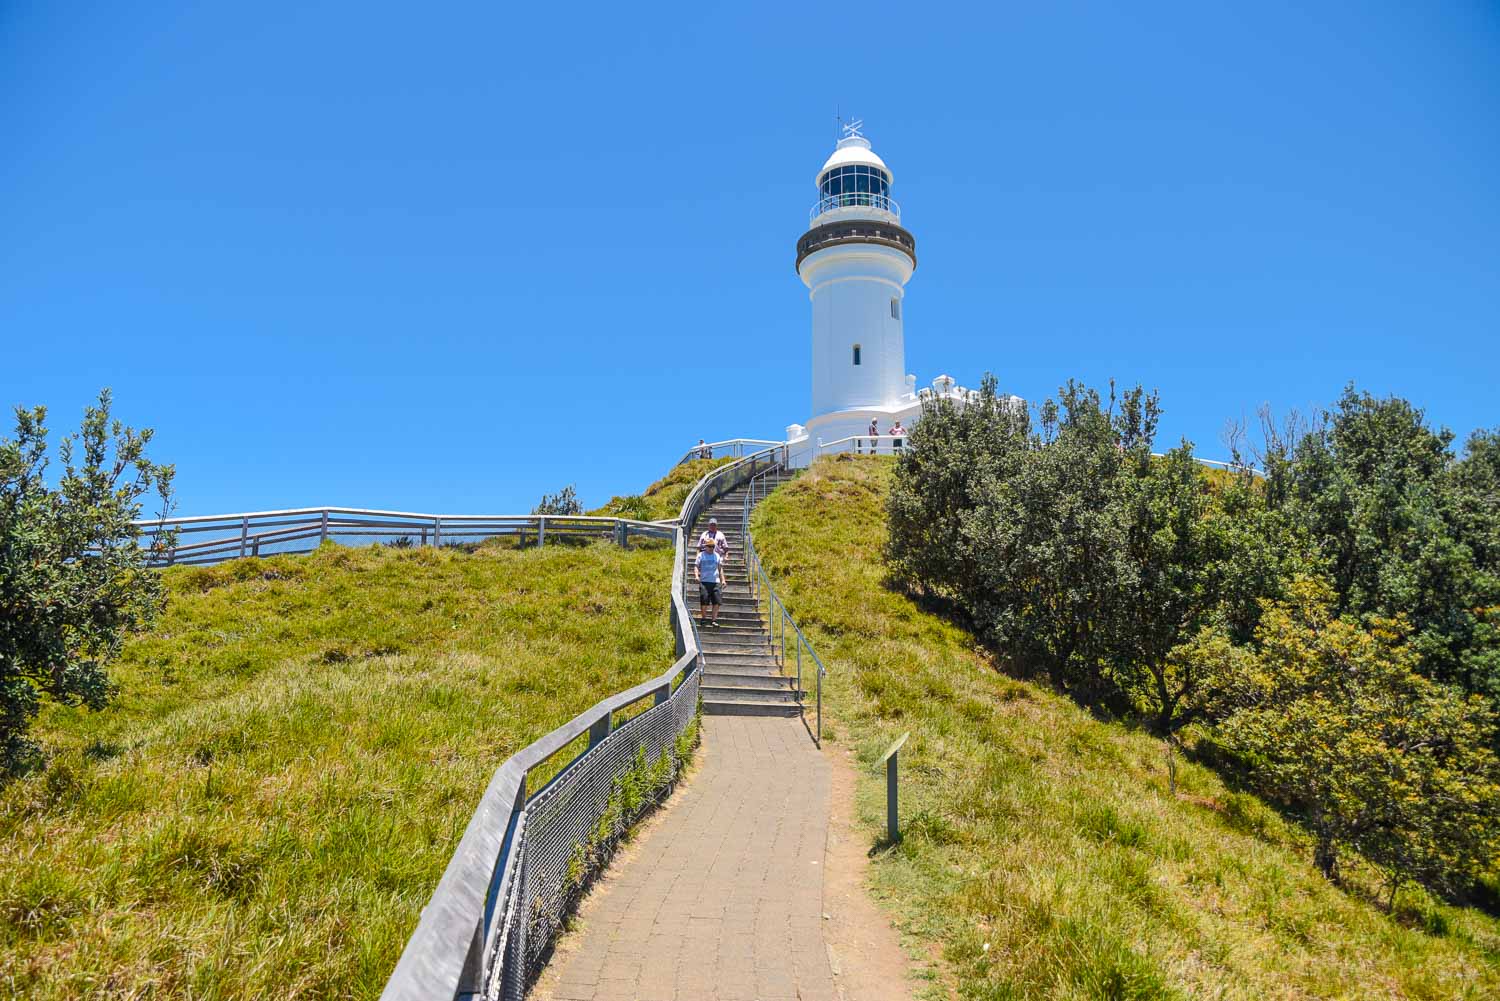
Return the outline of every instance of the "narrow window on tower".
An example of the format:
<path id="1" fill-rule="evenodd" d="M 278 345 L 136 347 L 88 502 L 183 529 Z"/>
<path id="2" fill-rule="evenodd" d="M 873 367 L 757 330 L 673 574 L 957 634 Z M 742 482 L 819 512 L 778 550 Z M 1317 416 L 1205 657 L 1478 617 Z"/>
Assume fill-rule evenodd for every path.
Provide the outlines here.
<path id="1" fill-rule="evenodd" d="M 900 300 L 896 298 L 892 298 L 890 301 L 890 311 L 893 319 L 900 319 Z"/>
<path id="2" fill-rule="evenodd" d="M 858 343 L 853 346 L 853 364 L 857 366 L 861 364 L 861 347 Z"/>

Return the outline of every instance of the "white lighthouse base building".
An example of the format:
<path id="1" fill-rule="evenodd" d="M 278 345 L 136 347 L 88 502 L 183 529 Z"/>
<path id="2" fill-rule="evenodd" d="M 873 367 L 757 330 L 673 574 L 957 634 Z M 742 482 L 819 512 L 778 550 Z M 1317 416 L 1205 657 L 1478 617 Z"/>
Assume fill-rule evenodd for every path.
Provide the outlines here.
<path id="1" fill-rule="evenodd" d="M 858 407 L 820 415 L 809 421 L 807 425 L 791 424 L 785 430 L 790 464 L 795 468 L 807 467 L 817 455 L 841 452 L 888 454 L 896 450 L 888 429 L 899 422 L 908 432 L 920 418 L 925 404 L 944 397 L 962 406 L 978 399 L 978 391 L 959 386 L 947 374 L 936 377 L 929 388 L 915 389 L 915 376 L 908 374 L 905 378 L 906 391 L 899 397 L 885 405 Z M 868 433 L 871 420 L 877 423 L 879 435 L 872 440 Z M 1011 396 L 1004 398 L 1013 405 L 1024 406 L 1026 402 L 1019 397 Z"/>

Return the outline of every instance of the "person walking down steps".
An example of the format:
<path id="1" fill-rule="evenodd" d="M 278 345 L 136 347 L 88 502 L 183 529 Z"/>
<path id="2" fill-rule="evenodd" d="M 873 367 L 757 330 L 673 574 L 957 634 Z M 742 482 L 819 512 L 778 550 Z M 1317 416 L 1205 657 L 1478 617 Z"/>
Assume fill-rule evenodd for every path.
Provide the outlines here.
<path id="1" fill-rule="evenodd" d="M 705 625 L 711 624 L 706 616 L 710 602 L 706 581 L 710 579 L 714 581 L 712 625 L 717 627 L 724 579 L 723 573 L 729 550 L 727 538 L 719 529 L 717 519 L 710 518 L 707 528 L 700 536 L 697 544 L 699 580 L 702 587 L 700 617 Z M 712 553 L 713 577 L 704 578 L 705 564 L 703 557 L 705 553 Z"/>
<path id="2" fill-rule="evenodd" d="M 707 528 L 700 536 L 697 548 L 701 551 L 706 548 L 712 549 L 717 553 L 721 560 L 727 559 L 729 548 L 727 537 L 719 530 L 717 518 L 710 518 Z"/>
<path id="3" fill-rule="evenodd" d="M 722 558 L 713 546 L 700 549 L 696 558 L 696 566 L 700 589 L 700 620 L 702 625 L 717 628 L 722 599 Z M 708 617 L 711 611 L 711 622 Z"/>

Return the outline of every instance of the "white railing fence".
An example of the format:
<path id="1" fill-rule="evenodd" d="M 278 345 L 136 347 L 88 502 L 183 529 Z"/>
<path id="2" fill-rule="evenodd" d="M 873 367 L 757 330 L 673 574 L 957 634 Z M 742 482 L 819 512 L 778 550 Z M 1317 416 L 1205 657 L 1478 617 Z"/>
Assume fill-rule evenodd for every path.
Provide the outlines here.
<path id="1" fill-rule="evenodd" d="M 809 464 L 815 457 L 831 454 L 879 455 L 898 455 L 910 447 L 909 435 L 902 436 L 880 435 L 860 435 L 846 437 L 830 442 L 803 440 L 787 444 L 791 464 L 799 466 Z M 1246 469 L 1254 475 L 1261 476 L 1261 472 L 1253 467 L 1240 466 L 1233 463 L 1194 456 L 1194 461 L 1201 465 L 1232 471 Z M 1164 457 L 1162 453 L 1153 453 L 1154 458 Z"/>
<path id="2" fill-rule="evenodd" d="M 496 538 L 510 539 L 522 546 L 568 541 L 609 540 L 626 547 L 632 538 L 672 539 L 674 530 L 668 525 L 619 518 L 557 515 L 510 515 L 432 514 L 333 507 L 325 507 L 136 521 L 144 545 L 154 545 L 160 535 L 175 533 L 175 545 L 162 551 L 152 565 L 207 565 L 234 558 L 308 552 L 329 539 L 350 545 L 386 544 L 400 546 L 437 546 L 473 543 Z"/>
<path id="3" fill-rule="evenodd" d="M 872 435 L 846 437 L 829 442 L 818 441 L 810 446 L 813 457 L 830 454 L 891 455 L 899 454 L 909 443 L 909 436 Z"/>
<path id="4" fill-rule="evenodd" d="M 901 211 L 898 203 L 887 195 L 871 192 L 854 192 L 820 197 L 808 212 L 810 224 L 823 214 L 846 208 L 871 208 L 888 213 L 899 223 Z"/>
<path id="5" fill-rule="evenodd" d="M 697 459 L 734 457 L 739 458 L 771 447 L 783 445 L 781 441 L 744 438 L 736 438 L 693 446 L 675 462 L 673 466 Z"/>

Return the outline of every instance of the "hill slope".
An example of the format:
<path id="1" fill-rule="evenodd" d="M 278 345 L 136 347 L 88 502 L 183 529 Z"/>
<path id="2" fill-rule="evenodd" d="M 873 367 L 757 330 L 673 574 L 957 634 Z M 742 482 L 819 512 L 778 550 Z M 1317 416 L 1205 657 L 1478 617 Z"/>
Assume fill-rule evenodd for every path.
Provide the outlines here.
<path id="1" fill-rule="evenodd" d="M 493 770 L 505 757 L 603 697 L 661 672 L 674 659 L 666 603 L 673 553 L 666 547 L 623 551 L 603 546 L 538 550 L 323 549 L 314 554 L 168 571 L 170 608 L 153 633 L 130 641 L 114 674 L 122 689 L 119 702 L 100 714 L 53 707 L 35 733 L 56 755 L 46 771 L 0 791 L 0 994 L 38 998 L 312 998 L 377 996 Z"/>
<path id="2" fill-rule="evenodd" d="M 859 806 L 873 833 L 883 821 L 883 783 L 873 771 L 875 757 L 894 736 L 912 731 L 903 759 L 902 806 L 905 841 L 880 855 L 873 869 L 877 892 L 887 898 L 912 946 L 942 952 L 952 988 L 961 998 L 1330 997 L 1482 998 L 1500 996 L 1500 922 L 1479 912 L 1437 904 L 1418 891 L 1402 895 L 1392 916 L 1371 904 L 1356 873 L 1351 891 L 1335 890 L 1314 871 L 1303 833 L 1253 796 L 1231 790 L 1212 770 L 1186 762 L 1178 767 L 1178 797 L 1169 796 L 1162 744 L 1142 732 L 1099 721 L 1050 690 L 999 675 L 969 634 L 883 585 L 884 500 L 892 464 L 888 459 L 827 459 L 762 503 L 752 524 L 758 547 L 789 607 L 818 648 L 831 672 L 824 706 L 832 717 L 834 738 L 853 745 L 867 766 Z"/>
<path id="3" fill-rule="evenodd" d="M 628 518 L 651 521 L 673 519 L 679 516 L 682 505 L 694 485 L 711 470 L 735 460 L 727 457 L 718 459 L 693 459 L 675 466 L 664 476 L 652 484 L 641 494 L 612 497 L 605 505 L 588 513 L 595 515 Z"/>

